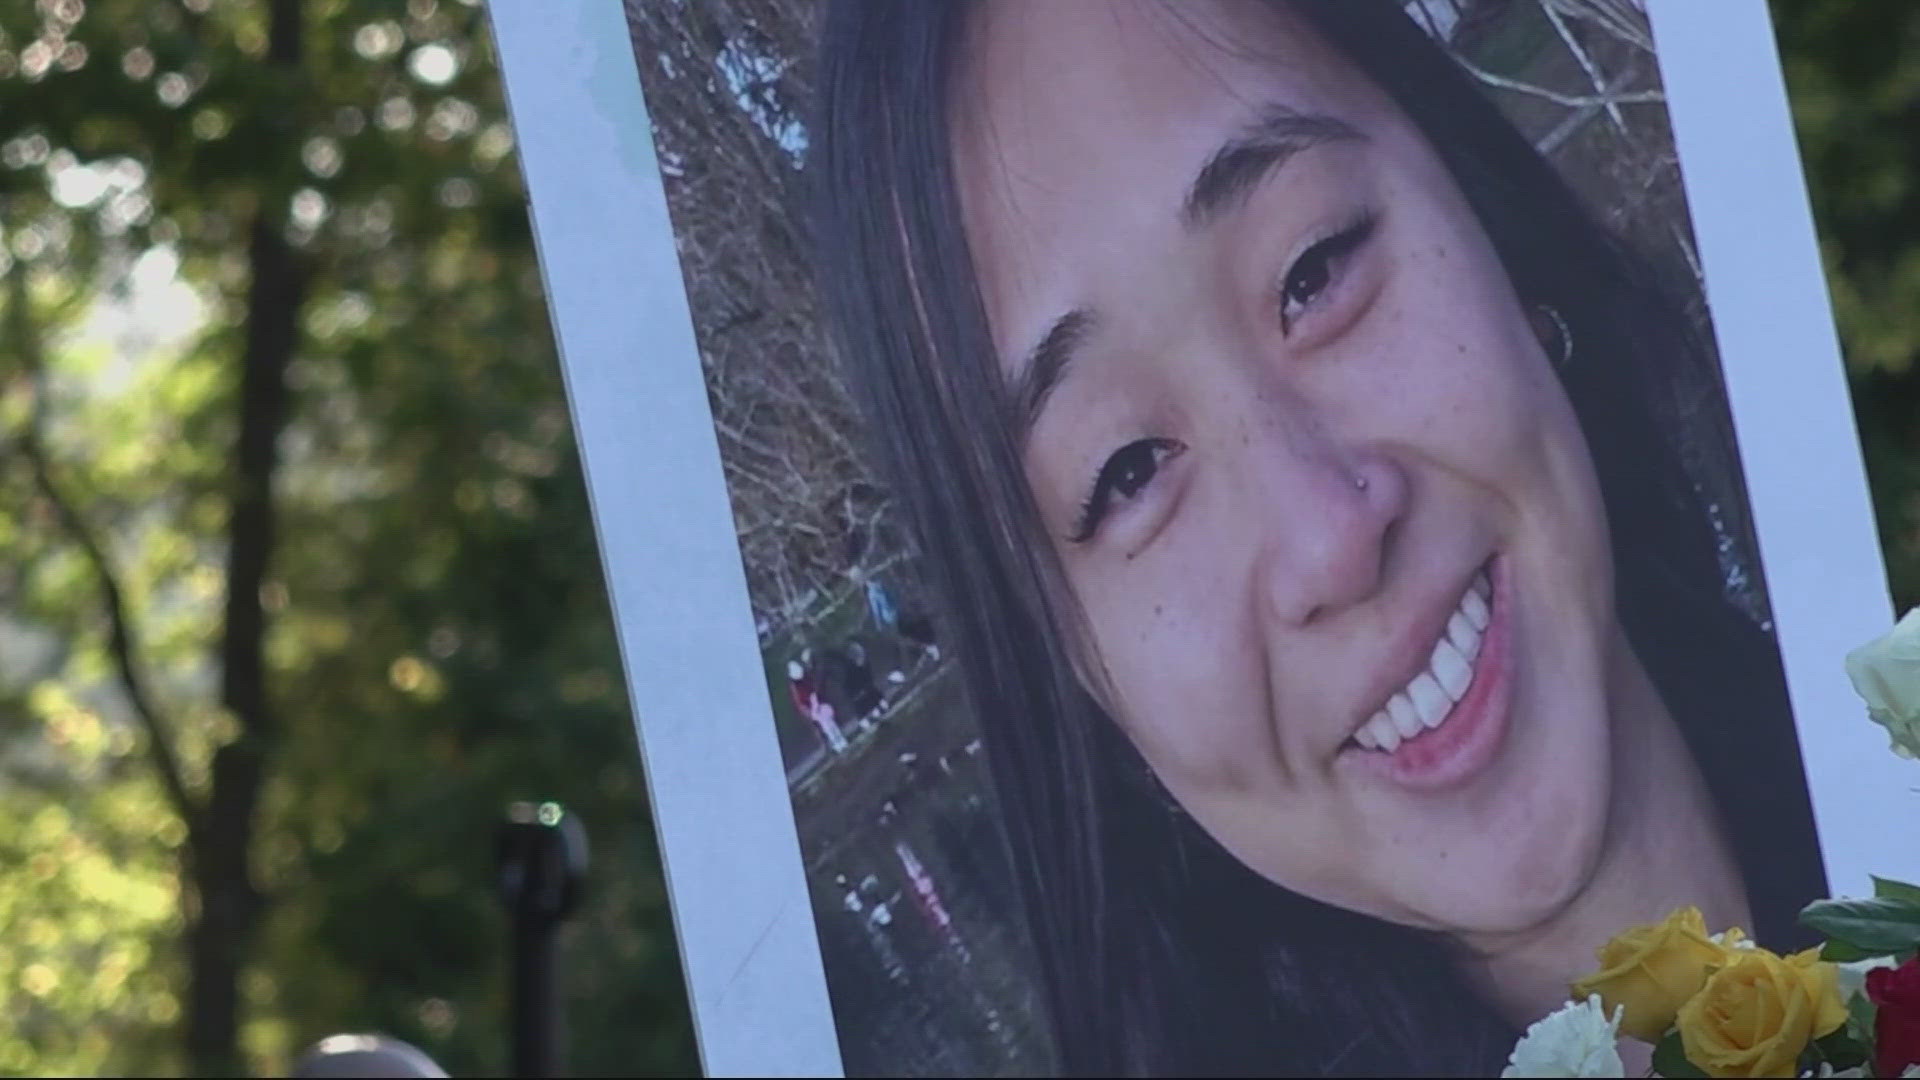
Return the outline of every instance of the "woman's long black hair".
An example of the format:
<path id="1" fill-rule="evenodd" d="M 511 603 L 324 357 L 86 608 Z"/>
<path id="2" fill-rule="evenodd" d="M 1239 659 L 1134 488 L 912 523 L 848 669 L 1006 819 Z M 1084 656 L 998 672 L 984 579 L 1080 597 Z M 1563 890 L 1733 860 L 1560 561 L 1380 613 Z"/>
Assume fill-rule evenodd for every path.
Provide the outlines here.
<path id="1" fill-rule="evenodd" d="M 811 163 L 818 194 L 819 283 L 882 467 L 905 509 L 958 653 L 995 779 L 1063 1072 L 1074 1074 L 1496 1074 L 1517 1033 L 1463 983 L 1452 946 L 1441 938 L 1301 898 L 1256 876 L 1169 803 L 1127 741 L 1075 680 L 1069 656 L 1077 619 L 1030 499 L 961 222 L 949 124 L 972 5 L 956 0 L 845 0 L 825 16 Z M 1576 355 L 1561 375 L 1594 458 L 1613 535 L 1619 618 L 1701 765 L 1746 878 L 1761 940 L 1778 949 L 1795 945 L 1794 914 L 1825 889 L 1777 654 L 1770 638 L 1726 601 L 1715 532 L 1659 409 L 1712 359 L 1679 309 L 1437 43 L 1388 0 L 1295 3 L 1296 14 L 1388 94 L 1423 132 L 1466 196 L 1524 303 L 1552 305 L 1570 328 Z"/>

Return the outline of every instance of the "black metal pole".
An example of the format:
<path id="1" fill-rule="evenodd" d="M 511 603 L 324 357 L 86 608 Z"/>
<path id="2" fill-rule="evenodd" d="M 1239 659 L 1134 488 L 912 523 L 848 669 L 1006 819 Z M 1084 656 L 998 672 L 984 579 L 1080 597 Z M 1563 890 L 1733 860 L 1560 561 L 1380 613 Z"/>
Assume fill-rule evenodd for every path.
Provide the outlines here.
<path id="1" fill-rule="evenodd" d="M 555 927 L 517 918 L 514 931 L 513 996 L 513 1073 L 522 1078 L 549 1078 L 561 1075 L 561 1011 L 556 974 Z"/>
<path id="2" fill-rule="evenodd" d="M 563 1032 L 557 952 L 558 927 L 577 905 L 586 870 L 587 856 L 585 833 L 577 817 L 555 803 L 513 803 L 496 839 L 500 884 L 512 925 L 512 1073 L 522 1078 L 550 1078 L 562 1075 Z"/>

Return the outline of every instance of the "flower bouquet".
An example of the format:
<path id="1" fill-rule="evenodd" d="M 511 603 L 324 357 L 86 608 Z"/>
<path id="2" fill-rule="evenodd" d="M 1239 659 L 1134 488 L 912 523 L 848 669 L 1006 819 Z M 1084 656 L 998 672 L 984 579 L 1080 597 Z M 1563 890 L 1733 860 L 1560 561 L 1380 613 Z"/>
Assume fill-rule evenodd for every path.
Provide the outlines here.
<path id="1" fill-rule="evenodd" d="M 1818 900 L 1801 911 L 1801 921 L 1827 938 L 1821 947 L 1785 956 L 1764 949 L 1736 927 L 1710 935 L 1698 908 L 1682 908 L 1658 923 L 1628 929 L 1597 950 L 1598 970 L 1573 985 L 1570 1003 L 1532 1025 L 1518 1042 L 1502 1077 L 1622 1077 L 1625 1069 L 1616 1041 L 1627 1036 L 1652 1045 L 1652 1075 L 1667 1077 L 1920 1077 L 1920 885 L 1875 877 L 1872 898 Z M 1847 655 L 1847 672 L 1874 720 L 1887 728 L 1896 755 L 1920 758 L 1920 608 L 1906 615 L 1891 633 Z"/>

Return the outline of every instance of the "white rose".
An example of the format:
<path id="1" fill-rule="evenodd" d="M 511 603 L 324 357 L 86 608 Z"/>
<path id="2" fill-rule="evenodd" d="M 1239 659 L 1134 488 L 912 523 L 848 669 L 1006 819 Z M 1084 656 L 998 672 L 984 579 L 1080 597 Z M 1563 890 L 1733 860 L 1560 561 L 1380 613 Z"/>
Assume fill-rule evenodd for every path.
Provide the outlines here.
<path id="1" fill-rule="evenodd" d="M 1623 1008 L 1617 1006 L 1611 1020 L 1605 1014 L 1599 994 L 1591 995 L 1585 1001 L 1570 1003 L 1530 1026 L 1516 1045 L 1501 1078 L 1623 1078 L 1625 1068 L 1616 1048 Z"/>
<path id="2" fill-rule="evenodd" d="M 1846 670 L 1857 692 L 1866 702 L 1870 716 L 1888 729 L 1894 752 L 1905 758 L 1920 757 L 1920 607 L 1908 612 L 1889 633 L 1850 652 L 1845 661 Z"/>

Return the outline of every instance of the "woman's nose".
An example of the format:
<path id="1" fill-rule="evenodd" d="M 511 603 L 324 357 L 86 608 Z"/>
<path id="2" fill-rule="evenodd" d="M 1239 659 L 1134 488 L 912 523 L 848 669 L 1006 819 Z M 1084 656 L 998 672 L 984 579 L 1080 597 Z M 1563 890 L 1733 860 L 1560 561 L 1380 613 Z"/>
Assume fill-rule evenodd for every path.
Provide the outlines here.
<path id="1" fill-rule="evenodd" d="M 1269 479 L 1262 487 L 1267 506 L 1258 516 L 1262 528 L 1255 570 L 1271 617 L 1288 626 L 1304 627 L 1368 598 L 1380 587 L 1389 546 L 1409 500 L 1409 480 L 1400 465 L 1385 453 L 1309 432 L 1282 439 L 1266 448 L 1274 456 L 1263 464 Z"/>

